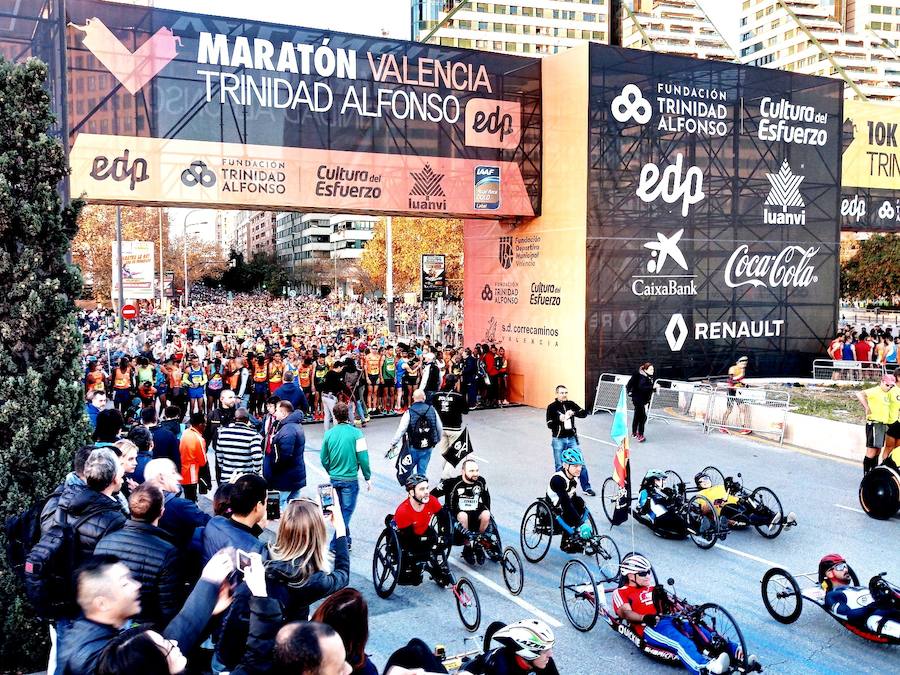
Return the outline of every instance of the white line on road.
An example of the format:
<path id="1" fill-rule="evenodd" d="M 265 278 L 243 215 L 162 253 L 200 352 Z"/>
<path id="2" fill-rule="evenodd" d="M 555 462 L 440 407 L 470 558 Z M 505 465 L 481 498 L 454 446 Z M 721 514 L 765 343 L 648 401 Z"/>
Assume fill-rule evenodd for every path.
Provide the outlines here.
<path id="1" fill-rule="evenodd" d="M 715 547 L 730 553 L 773 567 L 784 567 L 784 565 L 738 550 L 724 545 L 720 543 L 716 543 Z"/>
<path id="2" fill-rule="evenodd" d="M 511 595 L 508 590 L 502 587 L 480 573 L 472 569 L 468 566 L 464 566 L 453 557 L 449 557 L 447 561 L 465 572 L 465 576 L 474 578 L 484 585 L 513 602 L 522 608 L 553 627 L 560 628 L 563 624 L 550 615 L 531 604 L 520 597 Z"/>
<path id="3" fill-rule="evenodd" d="M 862 510 L 857 508 L 846 506 L 839 504 L 835 504 L 833 505 L 839 508 L 861 514 L 866 515 L 865 511 Z"/>
<path id="4" fill-rule="evenodd" d="M 584 434 L 579 434 L 579 437 L 584 438 L 597 442 L 614 447 L 618 447 L 617 444 L 613 443 L 610 441 L 605 440 L 594 437 Z"/>

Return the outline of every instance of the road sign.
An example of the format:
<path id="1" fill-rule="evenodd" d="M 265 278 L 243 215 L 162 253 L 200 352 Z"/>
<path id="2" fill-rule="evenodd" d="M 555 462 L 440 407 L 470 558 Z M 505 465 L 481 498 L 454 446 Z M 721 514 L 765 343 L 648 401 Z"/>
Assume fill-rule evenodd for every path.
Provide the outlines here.
<path id="1" fill-rule="evenodd" d="M 136 318 L 138 314 L 138 310 L 137 307 L 131 304 L 127 304 L 122 307 L 121 313 L 123 318 L 127 320 L 132 320 Z"/>

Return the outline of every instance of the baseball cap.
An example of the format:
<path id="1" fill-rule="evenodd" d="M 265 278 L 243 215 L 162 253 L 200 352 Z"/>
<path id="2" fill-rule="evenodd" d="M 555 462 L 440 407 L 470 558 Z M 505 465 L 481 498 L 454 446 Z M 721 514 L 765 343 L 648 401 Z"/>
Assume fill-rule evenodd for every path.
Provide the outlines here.
<path id="1" fill-rule="evenodd" d="M 896 385 L 896 377 L 891 374 L 887 374 L 882 376 L 881 380 L 881 384 L 885 384 L 893 386 Z"/>

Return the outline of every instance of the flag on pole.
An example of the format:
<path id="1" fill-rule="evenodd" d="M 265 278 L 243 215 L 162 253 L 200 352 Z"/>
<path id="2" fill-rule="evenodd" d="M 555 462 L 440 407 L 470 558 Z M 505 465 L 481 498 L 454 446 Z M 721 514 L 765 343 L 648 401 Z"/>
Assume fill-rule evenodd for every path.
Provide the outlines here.
<path id="1" fill-rule="evenodd" d="M 457 467 L 462 459 L 473 453 L 474 450 L 470 438 L 469 433 L 467 429 L 463 429 L 457 436 L 448 442 L 448 446 L 442 455 L 445 460 L 453 466 Z"/>
<path id="2" fill-rule="evenodd" d="M 410 451 L 409 445 L 405 433 L 401 442 L 401 447 L 396 459 L 395 467 L 396 471 L 396 478 L 401 486 L 405 486 L 406 480 L 412 475 L 413 465 L 413 460 Z"/>
<path id="3" fill-rule="evenodd" d="M 620 489 L 612 520 L 612 525 L 619 525 L 627 520 L 631 499 L 629 453 L 628 416 L 625 386 L 621 390 L 610 433 L 613 440 L 618 444 L 613 461 L 613 478 Z"/>

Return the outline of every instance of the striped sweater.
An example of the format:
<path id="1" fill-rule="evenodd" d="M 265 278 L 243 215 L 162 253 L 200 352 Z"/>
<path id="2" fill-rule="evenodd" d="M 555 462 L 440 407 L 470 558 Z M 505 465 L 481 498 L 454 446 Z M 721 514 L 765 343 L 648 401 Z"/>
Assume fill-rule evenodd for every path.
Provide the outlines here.
<path id="1" fill-rule="evenodd" d="M 229 480 L 232 474 L 256 473 L 261 475 L 263 458 L 261 437 L 249 423 L 234 423 L 219 429 L 215 448 L 217 461 L 221 470 L 223 480 Z"/>

